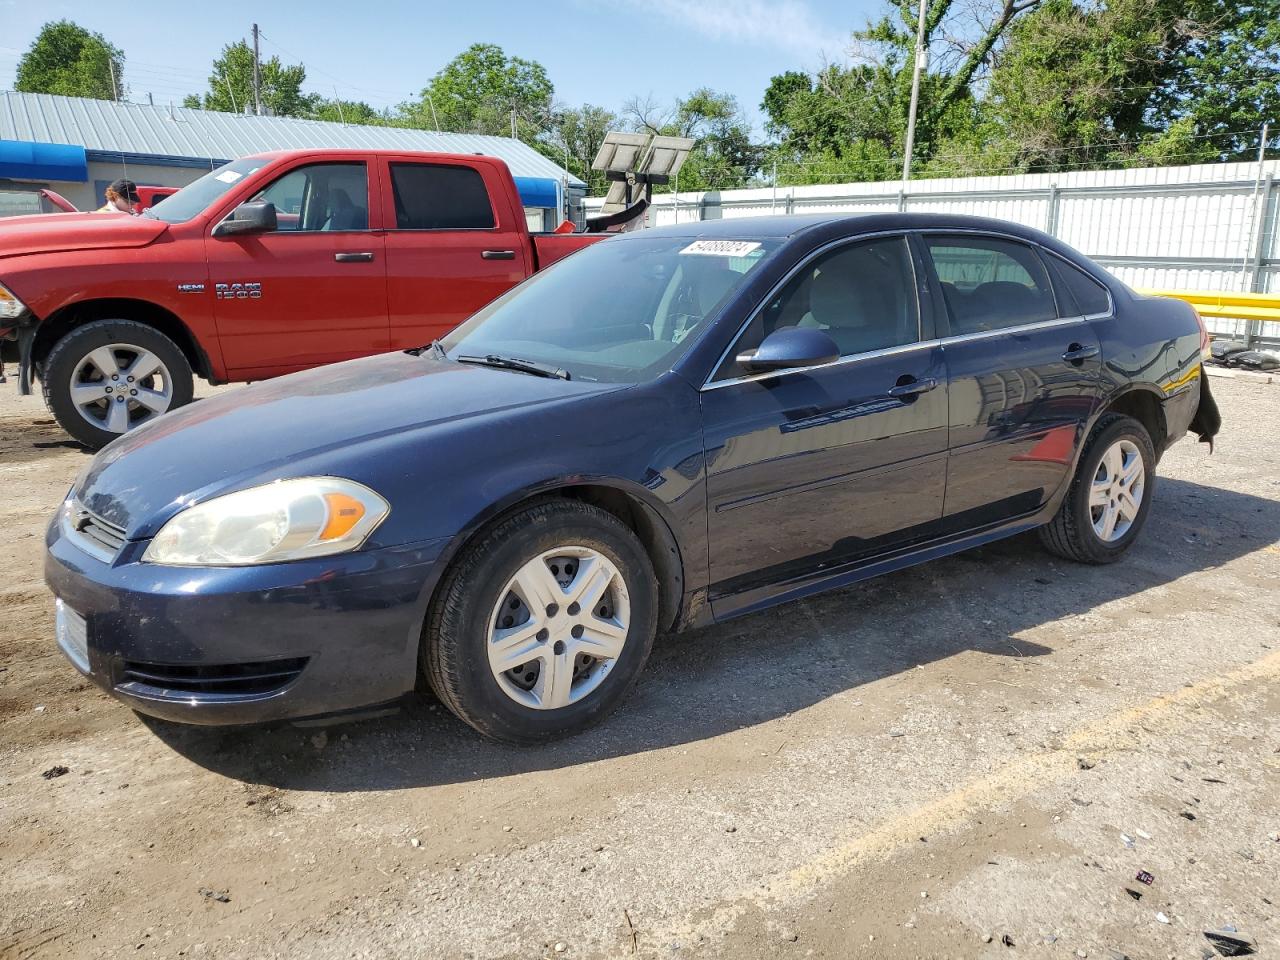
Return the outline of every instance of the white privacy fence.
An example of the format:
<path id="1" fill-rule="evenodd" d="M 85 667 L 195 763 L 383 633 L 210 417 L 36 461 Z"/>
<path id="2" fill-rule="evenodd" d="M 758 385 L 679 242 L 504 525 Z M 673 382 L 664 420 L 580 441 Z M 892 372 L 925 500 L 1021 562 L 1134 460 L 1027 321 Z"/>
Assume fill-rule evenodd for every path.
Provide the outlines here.
<path id="1" fill-rule="evenodd" d="M 910 181 L 905 189 L 900 181 L 765 188 L 655 195 L 648 223 L 653 226 L 771 214 L 808 213 L 944 212 L 998 218 L 1042 229 L 1096 260 L 1131 286 L 1148 289 L 1280 293 L 1280 245 L 1277 241 L 1280 161 L 1265 162 Z M 1209 327 L 1219 333 L 1246 332 L 1242 322 L 1209 319 Z M 1255 322 L 1254 335 L 1280 337 L 1280 324 Z M 601 206 L 599 197 L 584 201 L 588 216 Z"/>

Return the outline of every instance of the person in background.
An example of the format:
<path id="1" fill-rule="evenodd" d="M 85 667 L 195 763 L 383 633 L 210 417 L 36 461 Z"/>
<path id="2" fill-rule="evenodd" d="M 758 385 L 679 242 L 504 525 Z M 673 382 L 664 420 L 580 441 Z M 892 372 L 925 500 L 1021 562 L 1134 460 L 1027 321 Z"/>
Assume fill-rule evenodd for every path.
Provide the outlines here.
<path id="1" fill-rule="evenodd" d="M 95 212 L 100 213 L 118 213 L 133 214 L 133 205 L 140 202 L 136 185 L 133 181 L 121 178 L 114 181 L 108 186 L 105 192 L 106 203 Z"/>

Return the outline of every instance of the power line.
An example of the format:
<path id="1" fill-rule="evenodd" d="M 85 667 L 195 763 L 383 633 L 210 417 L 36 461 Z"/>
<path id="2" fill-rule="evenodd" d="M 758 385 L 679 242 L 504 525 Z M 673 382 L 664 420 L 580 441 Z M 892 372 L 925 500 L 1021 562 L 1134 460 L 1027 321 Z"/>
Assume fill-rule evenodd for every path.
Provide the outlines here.
<path id="1" fill-rule="evenodd" d="M 390 96 L 411 98 L 415 95 L 411 93 L 406 96 L 403 92 L 395 92 L 370 88 L 362 88 L 332 74 L 319 67 L 311 66 L 310 69 L 345 88 L 382 99 Z M 259 37 L 286 56 L 305 66 L 305 59 L 291 52 L 259 30 Z M 390 107 L 395 104 L 385 104 Z"/>

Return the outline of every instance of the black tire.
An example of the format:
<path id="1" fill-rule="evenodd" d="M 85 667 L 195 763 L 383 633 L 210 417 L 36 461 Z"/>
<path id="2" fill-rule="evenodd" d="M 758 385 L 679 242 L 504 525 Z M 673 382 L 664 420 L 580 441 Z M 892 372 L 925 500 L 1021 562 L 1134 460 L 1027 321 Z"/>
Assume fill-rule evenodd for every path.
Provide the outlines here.
<path id="1" fill-rule="evenodd" d="M 657 623 L 658 591 L 652 565 L 637 536 L 609 512 L 576 500 L 550 499 L 536 502 L 497 521 L 468 545 L 446 573 L 428 617 L 420 650 L 421 667 L 433 691 L 454 714 L 487 737 L 516 744 L 537 743 L 576 733 L 600 721 L 619 705 L 633 687 L 652 648 Z M 539 709 L 519 703 L 503 690 L 488 663 L 489 619 L 501 598 L 498 594 L 525 563 L 546 551 L 573 544 L 595 550 L 614 564 L 625 583 L 630 603 L 630 620 L 622 651 L 598 686 L 578 701 L 556 709 Z"/>
<path id="2" fill-rule="evenodd" d="M 74 329 L 55 344 L 42 367 L 42 388 L 46 404 L 60 425 L 73 437 L 92 449 L 99 449 L 122 434 L 106 428 L 104 419 L 102 427 L 91 423 L 80 413 L 72 399 L 73 378 L 81 364 L 95 349 L 115 345 L 152 353 L 166 366 L 171 382 L 171 399 L 167 410 L 173 410 L 190 402 L 193 396 L 193 371 L 186 357 L 173 341 L 155 328 L 130 320 L 107 319 L 91 322 Z M 134 420 L 151 418 L 155 416 L 132 402 L 128 402 Z"/>
<path id="3" fill-rule="evenodd" d="M 1135 541 L 1146 521 L 1154 493 L 1156 456 L 1152 440 L 1143 425 L 1135 419 L 1121 414 L 1104 414 L 1096 423 L 1086 442 L 1066 496 L 1052 521 L 1039 529 L 1040 541 L 1051 553 L 1076 562 L 1098 565 L 1111 563 L 1119 559 Z M 1128 439 L 1137 447 L 1142 458 L 1145 473 L 1143 493 L 1136 517 L 1122 536 L 1111 542 L 1106 541 L 1095 531 L 1089 501 L 1091 485 L 1104 455 L 1115 443 Z"/>

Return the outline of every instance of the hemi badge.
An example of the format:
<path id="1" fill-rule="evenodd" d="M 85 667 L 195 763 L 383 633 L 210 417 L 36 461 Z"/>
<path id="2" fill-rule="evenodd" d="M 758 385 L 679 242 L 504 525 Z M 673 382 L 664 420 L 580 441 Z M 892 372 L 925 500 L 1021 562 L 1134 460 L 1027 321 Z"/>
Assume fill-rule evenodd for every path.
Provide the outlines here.
<path id="1" fill-rule="evenodd" d="M 177 285 L 178 292 L 183 293 L 194 293 L 203 292 L 205 289 L 205 283 L 182 283 Z"/>

